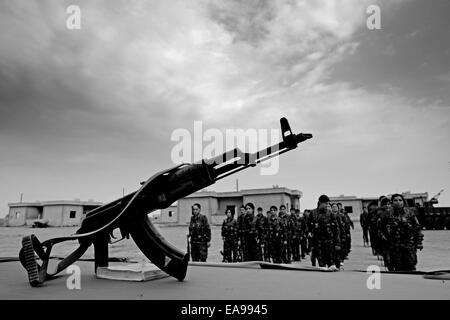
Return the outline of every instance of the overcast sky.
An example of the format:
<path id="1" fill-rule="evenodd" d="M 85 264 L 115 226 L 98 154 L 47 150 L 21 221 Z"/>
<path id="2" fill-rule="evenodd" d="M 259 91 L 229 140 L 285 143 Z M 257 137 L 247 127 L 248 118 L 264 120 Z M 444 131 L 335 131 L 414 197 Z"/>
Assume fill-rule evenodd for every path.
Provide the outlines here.
<path id="1" fill-rule="evenodd" d="M 139 187 L 139 183 L 160 170 L 172 166 L 171 151 L 176 144 L 170 137 L 177 127 L 193 131 L 194 121 L 202 120 L 204 128 L 230 129 L 241 128 L 270 129 L 279 127 L 279 117 L 286 116 L 295 132 L 311 132 L 315 136 L 295 150 L 281 156 L 279 174 L 265 177 L 256 168 L 228 177 L 210 188 L 219 191 L 234 190 L 236 177 L 241 188 L 269 187 L 275 184 L 303 191 L 302 209 L 314 207 L 319 194 L 370 196 L 406 191 L 435 193 L 444 188 L 439 205 L 450 206 L 450 2 L 446 0 L 344 1 L 187 1 L 183 0 L 157 1 L 56 1 L 4 0 L 0 5 L 0 217 L 7 215 L 7 202 L 18 202 L 22 192 L 24 201 L 73 199 L 110 201 Z M 66 9 L 71 3 L 81 7 L 81 30 L 68 30 Z M 368 30 L 366 9 L 372 3 L 381 7 L 381 30 Z"/>

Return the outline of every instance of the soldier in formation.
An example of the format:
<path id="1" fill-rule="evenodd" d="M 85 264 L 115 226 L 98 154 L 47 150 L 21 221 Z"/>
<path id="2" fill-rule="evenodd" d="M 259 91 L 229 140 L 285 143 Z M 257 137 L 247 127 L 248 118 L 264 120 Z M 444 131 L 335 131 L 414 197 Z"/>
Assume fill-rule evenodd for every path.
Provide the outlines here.
<path id="1" fill-rule="evenodd" d="M 337 203 L 339 209 L 339 213 L 343 226 L 343 232 L 341 235 L 341 243 L 342 249 L 341 247 L 342 257 L 342 265 L 344 260 L 348 259 L 348 256 L 351 251 L 351 229 L 354 230 L 354 226 L 353 222 L 346 211 L 343 208 L 341 203 Z"/>
<path id="2" fill-rule="evenodd" d="M 351 252 L 351 231 L 354 227 L 353 222 L 340 203 L 330 203 L 329 197 L 321 195 L 316 210 L 306 210 L 302 215 L 298 209 L 291 208 L 289 215 L 284 204 L 279 207 L 272 206 L 265 216 L 261 207 L 256 212 L 253 202 L 241 207 L 238 219 L 234 220 L 231 211 L 227 210 L 227 217 L 222 224 L 222 235 L 224 243 L 224 262 L 253 261 L 271 261 L 275 263 L 284 263 L 299 262 L 310 254 L 312 265 L 340 269 Z M 416 208 L 407 208 L 403 195 L 395 194 L 390 199 L 383 195 L 377 201 L 373 201 L 366 207 L 361 215 L 361 222 L 364 244 L 371 245 L 372 253 L 382 259 L 389 271 L 414 271 L 417 263 L 417 250 L 422 250 L 423 235 L 415 212 Z M 210 239 L 210 233 L 206 218 L 200 214 L 200 205 L 195 204 L 190 229 L 193 261 L 206 261 L 207 249 Z"/>
<path id="3" fill-rule="evenodd" d="M 256 223 L 257 219 L 254 213 L 255 208 L 253 203 L 247 203 L 245 207 L 246 212 L 243 219 L 244 223 L 243 224 L 243 228 L 242 232 L 243 236 L 243 261 L 257 261 L 258 255 L 258 241 L 259 243 L 258 234 L 256 228 Z"/>
<path id="4" fill-rule="evenodd" d="M 281 257 L 282 263 L 290 263 L 291 249 L 292 240 L 291 236 L 290 223 L 290 218 L 286 211 L 286 205 L 282 205 L 280 206 L 279 217 L 281 228 L 281 232 L 283 240 L 281 248 Z"/>
<path id="5" fill-rule="evenodd" d="M 221 233 L 223 241 L 223 262 L 237 262 L 238 258 L 238 229 L 237 222 L 234 218 L 234 215 L 230 209 L 226 209 L 226 218 L 223 222 L 221 230 Z"/>
<path id="6" fill-rule="evenodd" d="M 378 205 L 376 201 L 373 201 L 369 203 L 368 207 L 367 224 L 370 238 L 370 242 L 373 256 L 374 255 L 379 255 L 380 253 L 379 245 L 378 226 Z"/>
<path id="7" fill-rule="evenodd" d="M 421 231 L 421 227 L 417 219 L 414 208 L 406 208 L 406 202 L 402 195 L 398 194 L 394 194 L 390 199 L 390 204 L 386 204 L 389 200 L 383 202 L 384 206 L 381 207 L 381 212 L 378 224 L 379 226 L 379 234 L 383 244 L 380 248 L 383 255 L 386 267 L 391 271 L 412 271 L 416 269 L 417 259 L 417 250 L 423 250 L 423 235 Z"/>
<path id="8" fill-rule="evenodd" d="M 411 271 L 415 270 L 417 262 L 417 250 L 423 250 L 423 236 L 417 216 L 416 207 L 406 207 L 406 202 L 403 196 L 399 194 L 393 194 L 390 199 L 385 196 L 381 196 L 378 202 L 370 202 L 368 209 L 368 216 L 367 218 L 372 249 L 373 254 L 382 258 L 386 268 L 391 271 Z"/>
<path id="9" fill-rule="evenodd" d="M 306 231 L 307 233 L 305 221 L 303 217 L 300 213 L 300 210 L 291 207 L 290 224 L 291 245 L 292 259 L 295 262 L 300 262 L 302 258 L 305 259 L 306 249 L 306 245 L 304 241 L 306 237 Z"/>
<path id="10" fill-rule="evenodd" d="M 192 261 L 199 261 L 206 262 L 211 239 L 211 232 L 207 217 L 200 213 L 201 209 L 201 205 L 197 203 L 192 206 L 192 214 L 189 226 L 188 242 L 190 238 L 190 244 Z"/>
<path id="11" fill-rule="evenodd" d="M 268 219 L 263 213 L 263 209 L 260 207 L 257 209 L 256 222 L 257 248 L 256 256 L 257 260 L 262 261 L 269 261 L 269 257 L 267 237 Z"/>
<path id="12" fill-rule="evenodd" d="M 244 254 L 244 249 L 243 251 L 244 245 L 244 240 L 243 236 L 244 224 L 245 211 L 245 207 L 242 205 L 239 212 L 237 220 L 238 232 L 238 246 L 237 250 L 238 254 L 237 259 L 238 262 L 242 262 L 244 258 L 243 256 Z"/>
<path id="13" fill-rule="evenodd" d="M 320 267 L 327 267 L 331 269 L 336 269 L 336 262 L 340 261 L 341 242 L 340 233 L 340 227 L 336 215 L 332 213 L 329 196 L 323 195 L 319 197 L 317 209 L 313 210 L 311 223 L 312 229 L 312 236 L 313 242 L 312 247 L 312 251 Z M 314 261 L 312 265 L 316 265 Z"/>
<path id="14" fill-rule="evenodd" d="M 284 243 L 285 239 L 285 235 L 281 224 L 280 218 L 278 216 L 278 208 L 275 206 L 270 206 L 270 216 L 268 220 L 267 236 L 269 245 L 270 259 L 275 263 L 282 263 L 282 247 Z"/>
<path id="15" fill-rule="evenodd" d="M 369 244 L 368 224 L 368 212 L 367 207 L 363 207 L 363 211 L 360 215 L 360 223 L 363 233 L 363 243 L 364 247 L 368 246 Z"/>

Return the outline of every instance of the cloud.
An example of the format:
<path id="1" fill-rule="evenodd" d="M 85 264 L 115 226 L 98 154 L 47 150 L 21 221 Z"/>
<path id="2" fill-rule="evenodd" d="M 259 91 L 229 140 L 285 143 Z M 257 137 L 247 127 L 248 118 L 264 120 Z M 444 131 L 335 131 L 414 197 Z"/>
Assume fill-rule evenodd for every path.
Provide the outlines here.
<path id="1" fill-rule="evenodd" d="M 80 2 L 82 17 L 82 30 L 70 31 L 65 28 L 67 2 L 57 3 L 46 1 L 38 4 L 21 1 L 3 3 L 3 23 L 12 32 L 3 34 L 1 40 L 9 46 L 1 50 L 2 74 L 1 96 L 5 101 L 0 110 L 3 119 L 11 118 L 10 100 L 19 97 L 18 114 L 32 111 L 37 114 L 57 112 L 84 112 L 97 116 L 100 122 L 127 130 L 131 121 L 135 130 L 153 134 L 160 130 L 164 119 L 170 119 L 174 126 L 180 125 L 182 120 L 200 118 L 209 121 L 239 117 L 256 101 L 279 93 L 292 86 L 305 90 L 317 90 L 329 74 L 330 68 L 344 56 L 356 52 L 359 43 L 351 41 L 351 35 L 365 23 L 365 11 L 368 1 L 344 1 L 340 2 L 318 1 L 286 1 L 210 2 L 202 1 L 190 4 L 177 0 L 169 3 L 162 1 L 134 1 L 130 2 L 116 1 L 114 6 L 107 2 Z M 24 103 L 28 97 L 34 103 Z"/>
<path id="2" fill-rule="evenodd" d="M 110 187 L 100 182 L 139 176 L 147 170 L 166 167 L 170 157 L 171 133 L 176 127 L 191 128 L 194 120 L 203 120 L 205 127 L 230 128 L 276 128 L 280 116 L 288 116 L 294 129 L 315 133 L 314 143 L 309 144 L 317 156 L 311 165 L 326 165 L 330 151 L 343 163 L 343 170 L 349 170 L 355 162 L 351 156 L 367 149 L 367 165 L 379 169 L 379 162 L 370 160 L 380 158 L 384 147 L 399 144 L 401 149 L 411 156 L 414 141 L 442 140 L 448 133 L 448 113 L 440 106 L 447 105 L 447 100 L 436 104 L 429 100 L 420 101 L 399 95 L 396 90 L 382 94 L 358 86 L 358 77 L 351 83 L 332 78 L 331 73 L 344 59 L 357 54 L 361 44 L 357 35 L 365 26 L 367 1 L 194 1 L 78 1 L 82 14 L 82 29 L 72 31 L 65 28 L 66 9 L 70 2 L 16 0 L 0 2 L 0 29 L 9 31 L 0 34 L 0 142 L 9 152 L 0 159 L 3 178 L 7 179 L 17 173 L 29 174 L 38 168 L 42 171 L 42 178 L 49 174 L 61 176 L 75 167 L 86 180 L 92 181 L 91 174 L 105 178 L 93 183 L 90 190 L 102 189 L 106 196 Z M 382 1 L 383 13 L 399 5 Z M 76 183 L 67 192 L 85 187 Z M 109 177 L 106 172 L 114 172 L 117 176 Z"/>

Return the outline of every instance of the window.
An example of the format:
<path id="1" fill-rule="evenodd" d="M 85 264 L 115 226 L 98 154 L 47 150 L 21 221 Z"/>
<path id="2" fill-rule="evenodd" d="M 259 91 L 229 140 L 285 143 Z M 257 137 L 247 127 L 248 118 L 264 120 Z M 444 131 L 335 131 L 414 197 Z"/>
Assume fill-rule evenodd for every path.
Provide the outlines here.
<path id="1" fill-rule="evenodd" d="M 172 217 L 173 215 L 173 211 L 169 211 L 168 214 L 169 217 Z"/>
<path id="2" fill-rule="evenodd" d="M 76 211 L 70 211 L 70 219 L 72 219 L 76 218 Z"/>
<path id="3" fill-rule="evenodd" d="M 345 206 L 344 208 L 345 212 L 350 214 L 353 213 L 353 207 L 351 206 Z"/>
<path id="4" fill-rule="evenodd" d="M 15 215 L 15 219 L 19 219 L 20 217 L 20 212 L 16 212 Z"/>

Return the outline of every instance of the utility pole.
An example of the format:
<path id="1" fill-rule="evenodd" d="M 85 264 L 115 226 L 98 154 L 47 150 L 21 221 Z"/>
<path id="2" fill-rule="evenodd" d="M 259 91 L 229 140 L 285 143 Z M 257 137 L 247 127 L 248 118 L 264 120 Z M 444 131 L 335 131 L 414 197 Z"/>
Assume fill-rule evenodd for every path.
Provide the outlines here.
<path id="1" fill-rule="evenodd" d="M 23 193 L 21 193 L 20 196 L 20 203 L 22 203 L 23 199 Z"/>
<path id="2" fill-rule="evenodd" d="M 238 179 L 236 179 L 236 192 L 240 191 L 239 190 Z"/>

